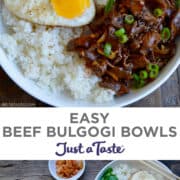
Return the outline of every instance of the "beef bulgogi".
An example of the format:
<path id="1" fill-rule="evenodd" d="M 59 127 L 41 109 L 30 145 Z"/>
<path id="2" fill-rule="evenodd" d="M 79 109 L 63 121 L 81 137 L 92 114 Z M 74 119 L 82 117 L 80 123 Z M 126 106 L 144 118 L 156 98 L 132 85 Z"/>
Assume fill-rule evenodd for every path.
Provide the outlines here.
<path id="1" fill-rule="evenodd" d="M 105 8 L 99 10 L 93 22 L 84 28 L 84 30 L 81 36 L 70 41 L 67 47 L 69 51 L 76 51 L 85 62 L 87 68 L 91 70 L 91 72 L 101 79 L 99 85 L 104 88 L 108 88 L 114 91 L 118 97 L 119 96 L 128 93 L 132 87 L 138 88 L 142 87 L 158 77 L 159 72 L 175 54 L 176 48 L 175 40 L 180 34 L 180 17 L 179 0 L 120 0 L 109 0 Z"/>

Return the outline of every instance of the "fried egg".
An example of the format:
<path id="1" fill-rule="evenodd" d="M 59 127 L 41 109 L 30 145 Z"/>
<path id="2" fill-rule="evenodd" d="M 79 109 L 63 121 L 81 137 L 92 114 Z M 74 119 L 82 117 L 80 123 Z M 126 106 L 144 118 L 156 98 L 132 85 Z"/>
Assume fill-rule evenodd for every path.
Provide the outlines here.
<path id="1" fill-rule="evenodd" d="M 56 26 L 68 26 L 73 27 L 85 25 L 89 23 L 93 18 L 95 14 L 95 8 L 94 1 L 92 0 L 4 0 L 5 5 L 9 11 L 18 17 L 31 22 L 43 25 Z"/>

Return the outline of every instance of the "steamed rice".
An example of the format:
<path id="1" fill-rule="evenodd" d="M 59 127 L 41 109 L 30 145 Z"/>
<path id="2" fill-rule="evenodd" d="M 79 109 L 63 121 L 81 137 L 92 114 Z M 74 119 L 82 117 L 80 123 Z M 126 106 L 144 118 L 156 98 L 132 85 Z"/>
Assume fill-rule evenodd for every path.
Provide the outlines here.
<path id="1" fill-rule="evenodd" d="M 58 94 L 62 92 L 62 91 L 68 93 L 68 95 L 75 99 L 82 100 L 86 100 L 98 102 L 105 102 L 112 101 L 114 97 L 114 92 L 108 89 L 104 89 L 98 86 L 99 79 L 95 76 L 88 74 L 87 70 L 81 59 L 77 55 L 76 53 L 68 52 L 66 50 L 66 46 L 69 40 L 79 36 L 82 31 L 82 28 L 52 28 L 43 26 L 35 25 L 31 23 L 19 19 L 14 16 L 3 6 L 2 15 L 4 24 L 7 26 L 9 33 L 0 34 L 0 45 L 6 53 L 9 59 L 15 62 L 20 69 L 24 76 L 33 81 L 39 86 L 47 89 L 53 92 Z M 101 4 L 107 2 L 98 0 Z"/>

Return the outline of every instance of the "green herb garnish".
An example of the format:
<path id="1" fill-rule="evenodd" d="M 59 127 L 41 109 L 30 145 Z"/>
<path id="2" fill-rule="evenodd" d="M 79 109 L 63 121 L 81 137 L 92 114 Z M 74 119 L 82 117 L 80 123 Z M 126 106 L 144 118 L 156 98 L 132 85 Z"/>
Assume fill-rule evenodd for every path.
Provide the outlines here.
<path id="1" fill-rule="evenodd" d="M 126 30 L 124 28 L 120 28 L 120 29 L 115 31 L 115 35 L 116 37 L 120 37 L 126 33 Z"/>
<path id="2" fill-rule="evenodd" d="M 176 0 L 176 7 L 179 8 L 180 8 L 180 0 Z"/>
<path id="3" fill-rule="evenodd" d="M 129 39 L 127 35 L 125 34 L 123 35 L 119 38 L 120 43 L 123 44 L 127 43 Z"/>
<path id="4" fill-rule="evenodd" d="M 112 9 L 115 2 L 115 0 L 108 0 L 108 1 L 105 7 L 105 13 L 109 13 Z"/>
<path id="5" fill-rule="evenodd" d="M 100 180 L 118 180 L 117 176 L 114 174 L 113 173 L 113 169 L 111 167 L 107 169 L 102 176 Z"/>
<path id="6" fill-rule="evenodd" d="M 134 23 L 135 20 L 133 15 L 126 15 L 124 21 L 125 23 L 130 25 Z"/>
<path id="7" fill-rule="evenodd" d="M 154 70 L 150 72 L 149 75 L 150 78 L 153 79 L 157 78 L 157 77 L 159 74 L 159 72 L 155 70 Z"/>
<path id="8" fill-rule="evenodd" d="M 129 39 L 126 33 L 126 30 L 124 28 L 120 28 L 120 29 L 115 31 L 115 33 L 114 33 L 117 38 L 119 38 L 119 42 L 122 44 L 125 44 Z"/>
<path id="9" fill-rule="evenodd" d="M 153 71 L 154 70 L 159 71 L 159 66 L 157 64 L 153 64 L 149 63 L 147 66 L 147 70 L 149 71 Z"/>
<path id="10" fill-rule="evenodd" d="M 111 55 L 112 49 L 112 45 L 110 43 L 106 43 L 104 46 L 104 55 L 108 57 Z"/>
<path id="11" fill-rule="evenodd" d="M 163 10 L 159 8 L 156 8 L 154 11 L 154 15 L 157 17 L 159 17 L 163 15 Z"/>
<path id="12" fill-rule="evenodd" d="M 149 72 L 149 78 L 153 79 L 157 78 L 157 77 L 159 74 L 159 66 L 156 64 L 148 64 L 147 69 Z"/>
<path id="13" fill-rule="evenodd" d="M 168 27 L 164 27 L 162 31 L 161 32 L 161 37 L 163 41 L 168 41 L 169 40 L 171 36 L 171 32 L 169 28 Z"/>
<path id="14" fill-rule="evenodd" d="M 140 79 L 144 80 L 148 78 L 148 72 L 146 70 L 142 70 L 142 72 L 141 70 L 139 74 L 140 78 Z"/>

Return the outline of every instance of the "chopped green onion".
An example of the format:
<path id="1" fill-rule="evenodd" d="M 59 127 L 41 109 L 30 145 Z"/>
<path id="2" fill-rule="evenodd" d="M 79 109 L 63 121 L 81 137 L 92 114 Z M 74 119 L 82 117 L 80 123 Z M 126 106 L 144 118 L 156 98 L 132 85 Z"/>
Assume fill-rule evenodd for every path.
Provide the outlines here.
<path id="1" fill-rule="evenodd" d="M 159 71 L 154 69 L 155 70 L 150 71 L 149 76 L 151 79 L 155 79 L 159 74 Z"/>
<path id="2" fill-rule="evenodd" d="M 125 20 L 124 20 L 126 24 L 130 24 L 129 25 L 134 23 L 135 20 L 133 15 L 126 15 L 125 18 Z"/>
<path id="3" fill-rule="evenodd" d="M 141 78 L 140 75 L 139 75 L 136 73 L 133 74 L 134 84 L 134 88 L 138 89 L 143 87 L 144 86 L 146 82 L 145 83 L 145 79 Z M 139 72 L 139 74 L 140 74 L 140 73 Z M 146 79 L 147 79 L 147 78 L 146 77 Z"/>
<path id="4" fill-rule="evenodd" d="M 139 74 L 140 78 L 140 79 L 144 80 L 148 78 L 148 72 L 146 70 L 142 70 L 142 72 L 141 70 Z"/>
<path id="5" fill-rule="evenodd" d="M 145 83 L 146 82 L 142 79 L 138 80 L 140 81 L 135 81 L 134 84 L 134 88 L 138 89 L 144 87 Z"/>
<path id="6" fill-rule="evenodd" d="M 167 41 L 169 40 L 171 36 L 171 32 L 169 28 L 167 27 L 163 28 L 163 29 L 161 33 L 161 36 L 162 40 Z"/>
<path id="7" fill-rule="evenodd" d="M 154 15 L 157 17 L 159 17 L 163 15 L 163 10 L 159 8 L 156 8 L 154 11 Z"/>
<path id="8" fill-rule="evenodd" d="M 104 46 L 104 55 L 108 57 L 109 57 L 112 51 L 112 45 L 110 43 L 106 43 Z"/>
<path id="9" fill-rule="evenodd" d="M 148 67 L 147 68 L 149 72 L 149 78 L 154 79 L 158 76 L 159 72 L 159 66 L 156 64 L 148 64 Z"/>
<path id="10" fill-rule="evenodd" d="M 105 13 L 109 13 L 111 10 L 115 2 L 115 0 L 108 0 L 108 1 L 105 7 Z"/>
<path id="11" fill-rule="evenodd" d="M 159 66 L 157 64 L 153 64 L 152 66 L 152 70 L 155 70 L 159 71 Z"/>
<path id="12" fill-rule="evenodd" d="M 119 36 L 119 40 L 121 44 L 124 44 L 128 42 L 128 40 L 129 40 L 127 35 L 125 34 L 123 34 L 120 38 Z"/>
<path id="13" fill-rule="evenodd" d="M 146 82 L 142 79 L 139 81 L 138 88 L 144 87 L 145 83 Z"/>
<path id="14" fill-rule="evenodd" d="M 129 40 L 127 35 L 126 34 L 126 30 L 123 28 L 118 29 L 120 30 L 115 31 L 115 33 L 114 33 L 117 38 L 118 36 L 120 43 L 124 44 Z"/>
<path id="15" fill-rule="evenodd" d="M 176 0 L 176 7 L 179 8 L 180 8 L 180 0 Z"/>
<path id="16" fill-rule="evenodd" d="M 150 71 L 152 70 L 152 65 L 154 65 L 150 63 L 150 64 L 147 65 L 147 70 Z"/>
<path id="17" fill-rule="evenodd" d="M 120 29 L 115 31 L 115 35 L 116 37 L 120 37 L 126 33 L 126 30 L 124 28 L 120 28 Z"/>
<path id="18" fill-rule="evenodd" d="M 150 64 L 152 63 L 148 64 L 147 69 L 148 71 L 152 71 L 155 70 L 159 71 L 159 66 L 156 64 Z"/>
<path id="19" fill-rule="evenodd" d="M 139 75 L 135 73 L 133 74 L 133 78 L 135 81 L 139 81 L 140 79 Z"/>

